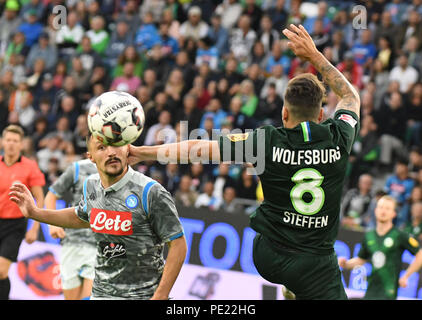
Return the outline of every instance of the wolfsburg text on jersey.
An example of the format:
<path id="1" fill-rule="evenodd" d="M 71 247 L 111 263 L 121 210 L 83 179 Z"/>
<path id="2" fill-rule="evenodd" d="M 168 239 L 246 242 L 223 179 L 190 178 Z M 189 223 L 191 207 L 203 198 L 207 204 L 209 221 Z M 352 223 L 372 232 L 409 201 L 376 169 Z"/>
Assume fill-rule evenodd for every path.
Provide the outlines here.
<path id="1" fill-rule="evenodd" d="M 281 162 L 288 165 L 315 165 L 333 163 L 341 159 L 341 154 L 339 147 L 327 149 L 300 150 L 291 150 L 277 147 L 273 146 L 273 154 L 272 158 L 273 162 Z"/>

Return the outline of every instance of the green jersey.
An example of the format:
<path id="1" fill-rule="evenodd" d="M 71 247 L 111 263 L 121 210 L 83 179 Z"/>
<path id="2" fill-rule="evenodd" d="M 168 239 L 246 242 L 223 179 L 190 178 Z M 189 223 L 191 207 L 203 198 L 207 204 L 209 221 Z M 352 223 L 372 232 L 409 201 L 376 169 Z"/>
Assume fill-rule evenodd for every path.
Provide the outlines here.
<path id="1" fill-rule="evenodd" d="M 372 265 L 372 270 L 368 280 L 368 287 L 365 295 L 365 299 L 396 299 L 397 295 L 399 275 L 402 266 L 402 262 L 401 258 L 404 251 L 406 250 L 415 255 L 419 249 L 419 245 L 416 239 L 415 239 L 408 234 L 394 227 L 383 236 L 378 235 L 375 230 L 368 231 L 365 235 L 358 257 L 369 261 Z"/>
<path id="2" fill-rule="evenodd" d="M 359 129 L 359 121 L 355 113 L 345 110 L 338 110 L 333 119 L 329 119 L 319 124 L 312 122 L 304 122 L 291 129 L 266 126 L 257 129 L 250 133 L 226 135 L 219 138 L 221 161 L 251 162 L 260 178 L 265 200 L 251 216 L 250 224 L 253 229 L 274 243 L 295 251 L 326 255 L 332 253 L 339 226 L 340 205 L 344 179 L 350 151 Z"/>
<path id="3" fill-rule="evenodd" d="M 415 226 L 411 223 L 413 222 L 408 222 L 410 223 L 407 223 L 403 231 L 409 234 L 415 238 L 418 239 L 422 233 L 422 223 L 419 224 Z"/>

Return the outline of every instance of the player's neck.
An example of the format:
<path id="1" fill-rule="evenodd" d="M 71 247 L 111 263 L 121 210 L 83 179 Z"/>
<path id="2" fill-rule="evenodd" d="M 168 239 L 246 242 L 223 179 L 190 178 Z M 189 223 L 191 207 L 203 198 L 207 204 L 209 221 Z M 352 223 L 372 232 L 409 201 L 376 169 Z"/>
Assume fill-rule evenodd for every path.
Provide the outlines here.
<path id="1" fill-rule="evenodd" d="M 289 119 L 289 120 L 283 122 L 284 127 L 288 129 L 292 129 L 296 127 L 301 124 L 301 123 L 306 121 L 306 120 L 300 121 L 298 120 L 293 120 Z M 309 120 L 308 119 L 307 121 L 312 122 L 316 122 L 317 124 L 317 121 L 313 119 Z"/>
<path id="2" fill-rule="evenodd" d="M 128 167 L 126 167 L 121 174 L 120 174 L 116 176 L 109 175 L 105 173 L 99 172 L 100 176 L 101 183 L 104 189 L 106 189 L 111 186 L 113 185 L 122 179 L 128 171 Z"/>
<path id="3" fill-rule="evenodd" d="M 392 221 L 387 221 L 389 222 L 377 222 L 376 227 L 376 231 L 379 236 L 383 236 L 389 232 L 393 227 L 393 225 Z"/>
<path id="4" fill-rule="evenodd" d="M 6 154 L 4 156 L 4 163 L 8 166 L 10 166 L 17 162 L 20 156 L 19 152 L 18 154 L 15 155 L 15 154 L 10 155 Z"/>

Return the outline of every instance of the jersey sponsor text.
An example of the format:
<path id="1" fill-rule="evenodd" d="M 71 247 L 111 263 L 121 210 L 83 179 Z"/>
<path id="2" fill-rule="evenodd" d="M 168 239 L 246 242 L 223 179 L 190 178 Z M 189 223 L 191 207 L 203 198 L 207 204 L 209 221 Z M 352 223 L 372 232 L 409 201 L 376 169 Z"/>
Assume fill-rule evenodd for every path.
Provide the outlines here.
<path id="1" fill-rule="evenodd" d="M 133 233 L 132 222 L 132 215 L 130 212 L 126 212 L 114 211 L 92 208 L 91 213 L 90 219 L 90 223 L 91 229 L 95 232 L 99 233 L 103 233 L 115 235 L 130 235 Z"/>

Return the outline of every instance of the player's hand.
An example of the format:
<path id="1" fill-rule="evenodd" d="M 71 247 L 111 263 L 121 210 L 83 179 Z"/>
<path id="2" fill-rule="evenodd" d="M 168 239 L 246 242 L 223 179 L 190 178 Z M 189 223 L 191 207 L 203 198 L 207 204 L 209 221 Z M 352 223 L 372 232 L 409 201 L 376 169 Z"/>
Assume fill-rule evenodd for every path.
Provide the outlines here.
<path id="1" fill-rule="evenodd" d="M 128 164 L 130 165 L 134 165 L 142 161 L 142 160 L 139 155 L 137 151 L 138 148 L 142 148 L 141 147 L 137 147 L 129 144 L 128 147 L 129 151 L 128 158 Z"/>
<path id="2" fill-rule="evenodd" d="M 307 61 L 311 61 L 315 56 L 319 54 L 319 52 L 316 47 L 314 41 L 304 27 L 301 25 L 298 27 L 290 23 L 290 28 L 291 29 L 287 28 L 283 30 L 283 34 L 290 40 L 287 45 L 293 51 L 295 55 L 303 60 Z"/>
<path id="3" fill-rule="evenodd" d="M 405 276 L 400 277 L 399 282 L 399 286 L 404 288 L 407 287 L 408 283 L 408 277 L 404 275 Z"/>
<path id="4" fill-rule="evenodd" d="M 338 258 L 338 263 L 339 267 L 340 267 L 344 269 L 346 265 L 347 259 L 343 257 L 339 257 L 341 258 Z"/>
<path id="5" fill-rule="evenodd" d="M 39 231 L 39 229 L 37 228 L 32 228 L 26 232 L 25 236 L 25 240 L 28 244 L 32 244 L 34 242 L 38 239 Z"/>
<path id="6" fill-rule="evenodd" d="M 66 235 L 66 234 L 63 228 L 55 226 L 51 226 L 50 224 L 49 228 L 49 232 L 52 238 L 57 239 L 63 239 Z"/>
<path id="7" fill-rule="evenodd" d="M 10 200 L 16 203 L 24 216 L 28 218 L 35 209 L 36 211 L 36 206 L 33 198 L 31 193 L 27 187 L 24 184 L 20 183 L 14 183 L 10 188 L 9 196 Z"/>

